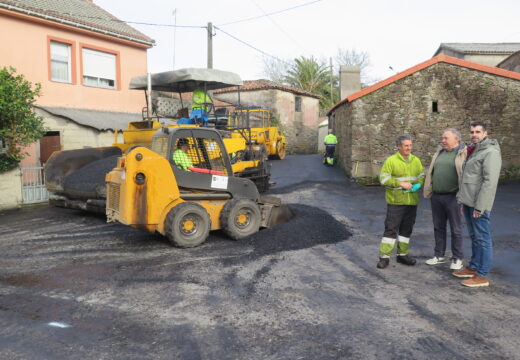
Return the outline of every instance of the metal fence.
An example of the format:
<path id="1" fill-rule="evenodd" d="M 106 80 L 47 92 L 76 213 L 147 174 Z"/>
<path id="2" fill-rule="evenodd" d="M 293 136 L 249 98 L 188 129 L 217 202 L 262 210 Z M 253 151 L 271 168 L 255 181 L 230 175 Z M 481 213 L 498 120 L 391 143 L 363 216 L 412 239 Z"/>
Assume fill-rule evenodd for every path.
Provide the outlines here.
<path id="1" fill-rule="evenodd" d="M 43 167 L 29 167 L 27 168 L 21 168 L 22 194 L 22 202 L 25 204 L 37 203 L 44 202 L 48 201 L 48 193 L 44 183 Z"/>

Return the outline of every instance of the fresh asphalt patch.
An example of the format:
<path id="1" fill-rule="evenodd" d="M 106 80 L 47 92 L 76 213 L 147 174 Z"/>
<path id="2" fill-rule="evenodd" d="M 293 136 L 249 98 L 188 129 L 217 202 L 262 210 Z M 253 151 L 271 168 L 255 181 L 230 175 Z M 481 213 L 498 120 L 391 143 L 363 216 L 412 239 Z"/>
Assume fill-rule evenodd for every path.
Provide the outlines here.
<path id="1" fill-rule="evenodd" d="M 287 251 L 309 248 L 317 245 L 337 243 L 348 239 L 352 235 L 345 225 L 339 222 L 327 212 L 318 208 L 299 204 L 288 204 L 294 215 L 292 219 L 285 223 L 277 225 L 271 228 L 262 229 L 258 232 L 252 235 L 227 245 L 234 247 L 237 252 L 241 249 L 249 250 L 238 257 L 242 261 L 250 261 L 255 260 L 261 257 Z M 214 237 L 222 239 L 226 239 L 224 234 L 217 233 Z"/>

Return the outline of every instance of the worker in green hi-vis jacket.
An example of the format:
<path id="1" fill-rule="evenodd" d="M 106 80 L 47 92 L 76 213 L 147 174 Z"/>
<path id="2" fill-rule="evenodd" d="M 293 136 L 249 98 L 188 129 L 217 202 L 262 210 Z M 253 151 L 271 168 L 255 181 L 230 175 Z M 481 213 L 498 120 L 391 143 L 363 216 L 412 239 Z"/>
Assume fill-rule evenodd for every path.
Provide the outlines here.
<path id="1" fill-rule="evenodd" d="M 398 152 L 386 159 L 381 170 L 379 178 L 381 185 L 386 186 L 386 194 L 387 210 L 385 222 L 385 230 L 380 245 L 378 268 L 383 269 L 389 265 L 389 260 L 397 239 L 397 262 L 407 265 L 415 265 L 416 259 L 408 255 L 409 243 L 416 217 L 419 196 L 417 192 L 424 184 L 424 170 L 420 159 L 412 154 L 412 135 L 404 134 L 397 138 L 397 143 Z"/>
<path id="2" fill-rule="evenodd" d="M 325 150 L 324 164 L 327 165 L 333 166 L 334 164 L 334 155 L 336 146 L 338 142 L 337 137 L 332 133 L 332 129 L 328 129 L 328 135 L 325 136 L 324 140 L 325 148 L 326 152 Z"/>
<path id="3" fill-rule="evenodd" d="M 177 145 L 177 149 L 173 155 L 173 160 L 175 164 L 180 168 L 185 171 L 192 171 L 188 168 L 193 167 L 192 162 L 187 154 L 189 150 L 189 141 L 186 139 L 179 139 Z"/>

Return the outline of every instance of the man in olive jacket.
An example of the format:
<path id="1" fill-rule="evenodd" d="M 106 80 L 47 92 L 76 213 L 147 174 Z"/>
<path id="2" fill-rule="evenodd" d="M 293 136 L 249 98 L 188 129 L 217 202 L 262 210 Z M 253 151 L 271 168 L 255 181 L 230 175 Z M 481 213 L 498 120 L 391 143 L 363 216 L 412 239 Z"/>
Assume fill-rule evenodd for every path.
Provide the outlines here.
<path id="1" fill-rule="evenodd" d="M 462 260 L 463 256 L 462 242 L 463 236 L 463 222 L 456 196 L 462 176 L 462 170 L 463 164 L 466 159 L 467 150 L 465 145 L 460 142 L 461 136 L 458 130 L 450 128 L 442 133 L 441 146 L 434 155 L 426 175 L 424 190 L 424 198 L 431 198 L 431 206 L 435 241 L 434 256 L 425 262 L 429 265 L 436 265 L 446 262 L 445 254 L 447 242 L 447 223 L 449 222 L 451 233 L 451 244 L 452 256 L 450 268 L 455 271 L 463 268 Z"/>
<path id="2" fill-rule="evenodd" d="M 459 192 L 457 196 L 459 203 L 463 204 L 463 210 L 472 244 L 472 255 L 471 260 L 467 268 L 454 272 L 454 276 L 467 279 L 462 281 L 462 285 L 472 287 L 481 287 L 489 285 L 488 275 L 491 267 L 492 257 L 492 242 L 490 226 L 490 215 L 495 197 L 501 166 L 501 152 L 497 141 L 487 137 L 486 125 L 481 122 L 473 122 L 470 127 L 472 143 L 476 146 L 472 150 L 468 149 L 468 157 L 464 166 L 462 180 Z"/>
<path id="3" fill-rule="evenodd" d="M 397 262 L 407 265 L 415 265 L 416 260 L 408 255 L 409 243 L 416 217 L 417 207 L 419 200 L 418 191 L 424 183 L 424 175 L 422 163 L 419 158 L 411 154 L 412 148 L 412 135 L 404 134 L 397 137 L 397 144 L 398 152 L 386 159 L 381 170 L 379 178 L 381 184 L 386 187 L 385 197 L 387 204 L 387 210 L 385 222 L 385 230 L 380 245 L 378 268 L 383 269 L 389 265 L 389 260 L 396 242 L 398 243 Z"/>

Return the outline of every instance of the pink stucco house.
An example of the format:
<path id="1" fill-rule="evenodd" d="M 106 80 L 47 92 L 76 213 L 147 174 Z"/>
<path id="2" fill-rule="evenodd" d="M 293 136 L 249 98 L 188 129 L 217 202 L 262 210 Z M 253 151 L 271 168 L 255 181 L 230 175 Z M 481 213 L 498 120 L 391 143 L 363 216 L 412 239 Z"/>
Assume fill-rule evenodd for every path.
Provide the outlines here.
<path id="1" fill-rule="evenodd" d="M 147 72 L 147 50 L 155 44 L 152 39 L 119 20 L 98 6 L 91 0 L 0 0 L 0 66 L 11 66 L 28 80 L 42 85 L 42 96 L 38 99 L 35 107 L 36 111 L 43 119 L 48 131 L 42 139 L 25 149 L 29 155 L 20 163 L 20 168 L 0 175 L 0 209 L 16 207 L 21 204 L 45 201 L 47 194 L 43 181 L 41 168 L 53 151 L 92 147 L 109 146 L 114 143 L 115 129 L 125 129 L 129 121 L 141 120 L 141 110 L 145 102 L 142 92 L 129 90 L 128 85 L 131 78 Z"/>
<path id="2" fill-rule="evenodd" d="M 50 130 L 40 142 L 29 149 L 32 155 L 25 159 L 21 166 L 37 165 L 45 161 L 53 150 L 109 145 L 113 142 L 112 129 L 125 128 L 128 121 L 139 119 L 144 97 L 140 92 L 128 90 L 130 78 L 147 72 L 147 51 L 155 42 L 150 38 L 117 19 L 90 0 L 45 1 L 37 0 L 0 0 L 0 66 L 11 66 L 33 83 L 42 83 L 42 95 L 37 102 L 37 111 L 44 119 L 46 125 Z"/>

